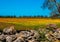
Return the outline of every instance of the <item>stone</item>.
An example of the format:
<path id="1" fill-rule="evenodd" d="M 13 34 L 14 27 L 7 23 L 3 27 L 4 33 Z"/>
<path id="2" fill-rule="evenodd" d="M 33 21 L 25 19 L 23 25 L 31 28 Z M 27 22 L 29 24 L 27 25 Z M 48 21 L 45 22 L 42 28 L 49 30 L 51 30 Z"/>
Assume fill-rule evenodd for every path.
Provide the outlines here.
<path id="1" fill-rule="evenodd" d="M 20 37 L 24 37 L 22 38 L 30 36 L 29 32 L 27 31 L 22 31 L 19 33 Z"/>
<path id="2" fill-rule="evenodd" d="M 12 37 L 8 35 L 6 38 L 6 42 L 12 42 Z"/>
<path id="3" fill-rule="evenodd" d="M 53 29 L 57 28 L 57 25 L 55 24 L 49 24 L 45 27 L 50 28 L 55 28 Z"/>
<path id="4" fill-rule="evenodd" d="M 14 42 L 14 40 L 18 37 L 15 35 L 10 35 L 10 36 Z"/>
<path id="5" fill-rule="evenodd" d="M 32 33 L 34 38 L 38 39 L 40 35 L 36 30 L 31 30 L 31 34 Z"/>
<path id="6" fill-rule="evenodd" d="M 39 42 L 33 39 L 32 40 L 28 40 L 28 42 Z"/>
<path id="7" fill-rule="evenodd" d="M 14 41 L 12 42 L 24 42 L 23 38 L 19 37 Z"/>
<path id="8" fill-rule="evenodd" d="M 10 27 L 3 29 L 3 33 L 9 34 L 13 34 L 16 33 L 16 29 L 15 31 L 14 26 L 10 26 Z"/>
<path id="9" fill-rule="evenodd" d="M 3 40 L 7 37 L 3 34 L 1 35 L 0 36 L 0 40 Z"/>

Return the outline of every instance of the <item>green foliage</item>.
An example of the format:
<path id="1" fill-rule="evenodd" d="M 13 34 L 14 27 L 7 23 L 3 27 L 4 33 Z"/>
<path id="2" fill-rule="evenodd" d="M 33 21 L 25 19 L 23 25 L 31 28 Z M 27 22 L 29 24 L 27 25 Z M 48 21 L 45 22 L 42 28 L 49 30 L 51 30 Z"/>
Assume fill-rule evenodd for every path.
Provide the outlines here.
<path id="1" fill-rule="evenodd" d="M 50 13 L 51 17 L 56 18 L 60 18 L 59 15 L 60 17 L 59 13 L 60 15 L 60 0 L 45 0 L 42 7 L 43 7 L 44 10 L 46 7 L 50 10 L 51 10 L 51 15 Z"/>

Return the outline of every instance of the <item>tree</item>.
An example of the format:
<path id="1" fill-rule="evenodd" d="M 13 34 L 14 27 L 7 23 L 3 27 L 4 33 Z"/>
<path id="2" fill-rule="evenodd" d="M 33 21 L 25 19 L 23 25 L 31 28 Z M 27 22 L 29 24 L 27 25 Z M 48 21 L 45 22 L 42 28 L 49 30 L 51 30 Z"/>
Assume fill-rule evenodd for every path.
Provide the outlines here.
<path id="1" fill-rule="evenodd" d="M 54 17 L 59 17 L 60 15 L 60 0 L 45 0 L 43 4 L 43 8 L 47 8 L 46 7 L 50 10 L 51 10 L 51 16 Z"/>

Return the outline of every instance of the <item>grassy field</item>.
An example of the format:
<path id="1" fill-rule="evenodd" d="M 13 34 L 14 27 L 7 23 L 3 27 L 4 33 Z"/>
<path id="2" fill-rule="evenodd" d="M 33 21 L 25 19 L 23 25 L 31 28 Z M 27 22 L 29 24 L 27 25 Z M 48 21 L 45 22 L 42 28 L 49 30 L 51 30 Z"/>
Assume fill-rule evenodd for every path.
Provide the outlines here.
<path id="1" fill-rule="evenodd" d="M 43 28 L 48 24 L 57 24 L 58 28 L 60 25 L 60 19 L 50 19 L 44 18 L 46 19 L 42 18 L 43 19 L 39 18 L 0 18 L 0 29 L 2 29 L 9 26 L 13 26 L 11 25 L 15 26 L 15 29 L 20 30 L 25 30 L 34 29 Z"/>

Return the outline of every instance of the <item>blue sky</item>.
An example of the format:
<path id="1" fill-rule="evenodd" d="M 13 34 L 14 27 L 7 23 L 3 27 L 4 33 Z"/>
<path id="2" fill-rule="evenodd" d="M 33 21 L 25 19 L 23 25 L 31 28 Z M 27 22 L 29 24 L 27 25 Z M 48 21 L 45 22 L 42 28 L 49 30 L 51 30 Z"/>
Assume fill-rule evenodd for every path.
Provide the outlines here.
<path id="1" fill-rule="evenodd" d="M 5 15 L 9 15 L 12 16 L 10 15 L 14 16 L 12 15 L 21 16 L 30 16 L 41 15 L 45 15 L 43 16 L 47 15 L 48 16 L 50 12 L 48 9 L 43 10 L 41 7 L 44 1 L 45 0 L 0 0 L 0 15 L 7 16 Z"/>

